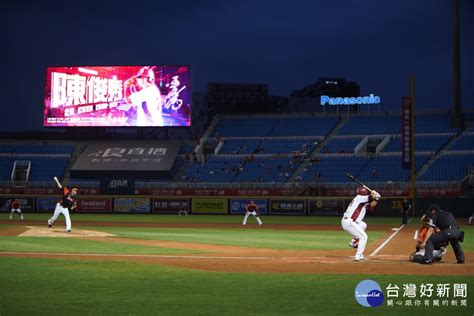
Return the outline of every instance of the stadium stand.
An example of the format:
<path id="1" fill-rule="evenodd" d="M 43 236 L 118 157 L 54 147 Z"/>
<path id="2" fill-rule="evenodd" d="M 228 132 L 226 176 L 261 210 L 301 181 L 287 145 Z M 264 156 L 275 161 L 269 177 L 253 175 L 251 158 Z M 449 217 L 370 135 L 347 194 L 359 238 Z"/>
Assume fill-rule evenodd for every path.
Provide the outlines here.
<path id="1" fill-rule="evenodd" d="M 474 158 L 473 151 L 471 150 L 461 154 L 447 154 L 442 156 L 438 159 L 429 167 L 428 171 L 421 176 L 418 180 L 421 181 L 460 181 L 470 172 L 470 168 L 474 165 Z"/>
<path id="2" fill-rule="evenodd" d="M 338 135 L 382 135 L 394 135 L 398 134 L 401 130 L 401 116 L 397 115 L 398 116 L 356 116 L 351 118 L 339 131 Z"/>
<path id="3" fill-rule="evenodd" d="M 314 157 L 306 169 L 304 169 L 301 175 L 302 181 L 307 182 L 343 182 L 347 181 L 346 173 L 354 173 L 364 168 L 370 161 L 368 157 L 363 157 L 348 155 L 334 155 L 328 154 L 326 155 L 322 155 L 318 157 Z"/>
<path id="4" fill-rule="evenodd" d="M 425 172 L 417 179 L 420 181 L 460 181 L 471 172 L 474 165 L 474 133 L 468 129 L 457 137 L 449 148 L 441 153 L 437 160 L 436 158 Z"/>
<path id="5" fill-rule="evenodd" d="M 402 169 L 402 158 L 400 154 L 396 156 L 379 156 L 373 159 L 362 169 L 357 172 L 357 176 L 361 181 L 370 182 L 405 182 L 409 180 L 411 175 L 411 169 Z M 415 172 L 431 157 L 426 155 L 422 156 L 418 154 L 415 158 Z"/>
<path id="6" fill-rule="evenodd" d="M 247 137 L 258 136 L 263 137 L 268 135 L 273 127 L 277 124 L 278 120 L 269 118 L 246 118 L 222 118 L 218 123 L 214 129 L 213 136 L 216 137 L 220 136 L 229 137 Z"/>
<path id="7" fill-rule="evenodd" d="M 286 137 L 295 136 L 322 136 L 326 134 L 338 124 L 340 118 L 332 117 L 297 117 L 273 118 L 269 117 L 265 118 L 243 117 L 225 117 L 220 119 L 211 135 L 215 137 L 221 136 L 226 137 L 278 137 L 282 136 Z"/>
<path id="8" fill-rule="evenodd" d="M 285 136 L 321 136 L 326 135 L 336 126 L 339 121 L 339 118 L 333 117 L 310 117 L 306 118 L 291 118 L 279 119 L 268 136 L 272 137 Z"/>
<path id="9" fill-rule="evenodd" d="M 453 133 L 457 133 L 461 130 L 458 128 L 451 128 L 450 123 L 451 116 L 443 113 L 438 113 L 434 114 L 417 115 L 415 119 L 415 134 L 424 133 L 445 133 L 449 132 Z"/>
<path id="10" fill-rule="evenodd" d="M 226 139 L 223 144 L 223 146 L 219 152 L 221 154 L 250 154 L 254 152 L 257 148 L 257 146 L 261 143 L 261 139 Z"/>
<path id="11" fill-rule="evenodd" d="M 309 114 L 297 117 L 280 115 L 232 115 L 219 117 L 206 133 L 203 143 L 188 142 L 182 143 L 172 169 L 170 178 L 136 179 L 137 186 L 184 185 L 204 183 L 223 185 L 245 183 L 275 185 L 298 183 L 326 183 L 331 184 L 347 183 L 347 173 L 353 174 L 363 181 L 381 183 L 406 183 L 410 178 L 411 172 L 401 168 L 401 116 L 397 114 L 354 115 L 342 119 L 337 116 Z M 463 131 L 449 127 L 449 115 L 436 113 L 416 115 L 415 138 L 415 169 L 419 182 L 460 181 L 464 178 L 474 164 L 474 130 L 470 127 Z M 71 185 L 100 186 L 100 179 L 80 179 L 68 178 L 69 171 L 81 147 L 77 144 L 16 143 L 6 142 L 0 145 L 0 181 L 6 182 L 11 181 L 12 169 L 16 160 L 26 160 L 31 162 L 30 182 L 49 183 L 53 175 L 68 179 Z M 369 146 L 368 141 L 373 148 L 369 152 Z"/>
<path id="12" fill-rule="evenodd" d="M 0 174 L 0 181 L 11 181 L 15 161 L 28 161 L 31 165 L 28 181 L 38 182 L 45 181 L 50 181 L 53 176 L 61 176 L 65 174 L 71 155 L 75 149 L 75 145 L 62 145 L 40 144 L 2 144 L 0 147 L 1 163 L 2 171 Z"/>
<path id="13" fill-rule="evenodd" d="M 450 149 L 452 151 L 463 151 L 474 150 L 474 133 L 470 132 L 462 135 L 460 137 L 457 141 Z"/>
<path id="14" fill-rule="evenodd" d="M 415 152 L 437 152 L 449 142 L 449 140 L 453 138 L 453 134 L 434 134 L 430 135 L 415 135 Z M 402 138 L 399 136 L 394 136 L 388 144 L 384 149 L 384 152 L 401 152 L 402 148 Z"/>
<path id="15" fill-rule="evenodd" d="M 332 138 L 330 142 L 325 146 L 325 152 L 328 153 L 353 153 L 356 146 L 362 141 L 363 137 L 359 136 L 353 137 L 345 137 L 337 136 L 333 138 Z"/>
<path id="16" fill-rule="evenodd" d="M 308 153 L 312 151 L 318 143 L 318 141 L 314 139 L 304 140 L 299 140 L 295 139 L 283 140 L 267 139 L 262 142 L 259 146 L 261 153 L 268 154 L 280 154 L 301 152 L 302 153 Z"/>
<path id="17" fill-rule="evenodd" d="M 227 176 L 215 176 L 216 170 L 225 167 L 217 155 L 204 165 L 199 167 L 191 167 L 193 172 L 206 173 L 213 171 L 214 176 L 200 176 L 198 181 L 229 181 L 233 182 L 244 181 L 285 182 L 289 181 L 306 182 L 346 182 L 346 172 L 352 172 L 367 181 L 380 182 L 407 182 L 412 172 L 401 168 L 401 116 L 396 114 L 385 115 L 361 115 L 351 116 L 336 132 L 334 128 L 341 120 L 336 117 L 309 117 L 299 118 L 289 117 L 283 118 L 271 117 L 223 117 L 217 122 L 215 130 L 211 134 L 225 137 L 224 145 L 219 154 L 238 160 L 237 155 L 256 155 L 251 162 L 243 163 L 238 167 L 242 169 L 234 178 Z M 450 127 L 449 116 L 443 113 L 416 115 L 415 136 L 415 167 L 417 171 L 444 148 L 447 144 L 455 138 L 460 130 Z M 390 140 L 380 153 L 368 153 L 364 147 L 354 154 L 355 149 L 367 135 L 380 138 L 371 140 L 378 144 L 388 136 Z M 267 158 L 258 156 L 265 154 L 291 155 L 296 152 L 302 154 L 304 158 L 296 163 L 288 165 L 289 158 L 276 162 L 284 172 L 275 171 L 274 164 Z M 463 142 L 468 142 L 465 146 L 470 147 L 469 140 L 460 140 L 456 146 L 463 146 Z M 260 170 L 264 164 L 269 171 Z M 275 172 L 278 176 L 270 176 L 270 172 Z M 206 164 L 212 166 L 211 171 Z"/>

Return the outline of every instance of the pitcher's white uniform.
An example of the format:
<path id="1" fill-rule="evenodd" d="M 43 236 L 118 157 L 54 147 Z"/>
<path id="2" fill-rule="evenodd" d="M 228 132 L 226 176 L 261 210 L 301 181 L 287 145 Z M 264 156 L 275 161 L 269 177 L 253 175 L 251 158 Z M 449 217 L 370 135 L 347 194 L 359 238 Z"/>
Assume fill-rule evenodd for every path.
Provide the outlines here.
<path id="1" fill-rule="evenodd" d="M 363 220 L 365 216 L 367 207 L 374 199 L 373 195 L 369 195 L 368 190 L 362 187 L 358 187 L 356 194 L 357 194 L 347 208 L 341 221 L 341 225 L 344 230 L 354 237 L 354 238 L 351 242 L 354 248 L 357 247 L 357 251 L 355 257 L 355 261 L 365 260 L 363 255 L 368 238 L 366 232 L 367 224 Z M 381 197 L 377 192 L 373 191 L 377 201 Z"/>
<path id="2" fill-rule="evenodd" d="M 67 187 L 63 187 L 59 182 L 55 176 L 55 180 L 62 191 L 63 196 L 61 200 L 57 203 L 52 217 L 48 221 L 48 227 L 52 227 L 53 223 L 56 221 L 60 214 L 63 214 L 66 224 L 66 231 L 71 233 L 71 221 L 69 211 L 74 209 L 76 206 L 76 200 L 77 188 L 73 188 L 70 192 Z"/>

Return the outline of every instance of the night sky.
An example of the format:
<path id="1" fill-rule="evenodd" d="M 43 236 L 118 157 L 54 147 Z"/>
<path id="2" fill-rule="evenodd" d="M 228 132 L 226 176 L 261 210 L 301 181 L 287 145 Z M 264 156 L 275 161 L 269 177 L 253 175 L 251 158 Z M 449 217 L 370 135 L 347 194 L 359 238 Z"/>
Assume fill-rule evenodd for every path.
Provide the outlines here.
<path id="1" fill-rule="evenodd" d="M 416 77 L 416 96 L 417 108 L 452 108 L 452 17 L 451 0 L 403 0 L 391 1 L 369 0 L 297 1 L 269 1 L 247 0 L 231 1 L 193 0 L 171 1 L 66 1 L 46 0 L 40 1 L 1 1 L 1 18 L 6 39 L 3 46 L 1 86 L 3 98 L 0 114 L 3 119 L 2 131 L 41 130 L 46 66 L 103 65 L 192 64 L 194 91 L 203 91 L 209 82 L 268 83 L 272 95 L 288 96 L 292 91 L 314 82 L 320 77 L 342 77 L 359 83 L 363 94 L 373 93 L 381 96 L 384 109 L 399 109 L 401 96 L 409 94 L 408 76 L 412 72 Z M 474 109 L 474 0 L 460 0 L 461 15 L 462 106 Z"/>

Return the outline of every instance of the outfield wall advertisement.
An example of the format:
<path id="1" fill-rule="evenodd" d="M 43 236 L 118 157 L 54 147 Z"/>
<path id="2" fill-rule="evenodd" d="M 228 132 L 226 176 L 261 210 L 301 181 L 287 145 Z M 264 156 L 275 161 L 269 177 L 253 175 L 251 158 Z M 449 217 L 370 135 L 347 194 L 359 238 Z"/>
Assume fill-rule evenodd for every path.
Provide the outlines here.
<path id="1" fill-rule="evenodd" d="M 179 212 L 180 211 L 184 211 L 189 212 L 189 203 L 188 199 L 153 199 L 153 213 L 166 214 L 178 214 Z"/>
<path id="2" fill-rule="evenodd" d="M 81 213 L 103 213 L 110 212 L 112 211 L 111 204 L 112 206 L 111 199 L 109 198 L 82 198 L 77 200 L 77 207 L 76 212 Z"/>
<path id="3" fill-rule="evenodd" d="M 150 199 L 148 198 L 114 198 L 114 213 L 150 213 L 151 208 Z"/>
<path id="4" fill-rule="evenodd" d="M 308 215 L 342 215 L 345 210 L 345 204 L 343 200 L 328 200 L 319 199 L 315 200 L 308 200 Z"/>
<path id="5" fill-rule="evenodd" d="M 192 207 L 191 212 L 195 214 L 200 214 L 198 213 L 207 214 L 228 214 L 228 199 L 216 198 L 214 199 L 192 199 Z"/>
<path id="6" fill-rule="evenodd" d="M 305 213 L 305 200 L 286 199 L 282 200 L 278 199 L 280 200 L 270 200 L 269 205 L 270 203 L 270 213 L 272 214 L 289 215 L 304 215 Z"/>

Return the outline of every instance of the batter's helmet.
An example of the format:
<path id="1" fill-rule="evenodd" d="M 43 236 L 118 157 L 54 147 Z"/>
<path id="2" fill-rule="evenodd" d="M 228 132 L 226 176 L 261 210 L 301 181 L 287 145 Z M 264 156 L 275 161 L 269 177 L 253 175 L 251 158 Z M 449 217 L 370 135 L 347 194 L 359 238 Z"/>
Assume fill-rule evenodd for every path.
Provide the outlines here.
<path id="1" fill-rule="evenodd" d="M 356 195 L 369 195 L 369 193 L 368 189 L 363 186 L 359 186 L 356 190 Z"/>

